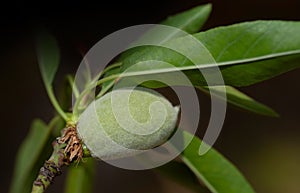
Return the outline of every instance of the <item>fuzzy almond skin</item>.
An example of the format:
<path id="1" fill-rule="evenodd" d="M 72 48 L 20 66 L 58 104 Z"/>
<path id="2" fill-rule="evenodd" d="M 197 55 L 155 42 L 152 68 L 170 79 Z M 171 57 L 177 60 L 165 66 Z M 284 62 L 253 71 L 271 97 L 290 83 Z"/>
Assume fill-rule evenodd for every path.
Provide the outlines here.
<path id="1" fill-rule="evenodd" d="M 173 107 L 169 101 L 159 94 L 151 90 L 133 90 L 121 89 L 119 90 L 115 90 L 98 99 L 89 105 L 89 106 L 80 117 L 77 126 L 77 131 L 80 137 L 91 152 L 92 156 L 98 158 L 105 160 L 115 159 L 125 157 L 136 154 L 163 144 L 170 136 L 173 132 L 177 121 L 178 113 L 178 107 Z"/>

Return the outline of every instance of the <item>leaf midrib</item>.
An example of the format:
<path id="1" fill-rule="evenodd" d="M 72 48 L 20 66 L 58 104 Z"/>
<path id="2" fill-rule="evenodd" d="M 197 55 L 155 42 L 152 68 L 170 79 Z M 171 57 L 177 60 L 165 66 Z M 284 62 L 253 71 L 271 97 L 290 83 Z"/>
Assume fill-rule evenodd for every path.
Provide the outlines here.
<path id="1" fill-rule="evenodd" d="M 126 72 L 122 73 L 117 77 L 126 77 L 144 75 L 156 74 L 172 72 L 179 71 L 184 71 L 198 69 L 202 70 L 212 68 L 220 67 L 229 66 L 247 63 L 258 62 L 265 60 L 272 59 L 280 57 L 289 56 L 300 54 L 300 49 L 296 50 L 274 53 L 250 58 L 235 60 L 220 62 L 205 64 L 194 65 L 177 67 L 171 68 L 156 69 L 152 70 L 148 70 L 133 72 Z"/>

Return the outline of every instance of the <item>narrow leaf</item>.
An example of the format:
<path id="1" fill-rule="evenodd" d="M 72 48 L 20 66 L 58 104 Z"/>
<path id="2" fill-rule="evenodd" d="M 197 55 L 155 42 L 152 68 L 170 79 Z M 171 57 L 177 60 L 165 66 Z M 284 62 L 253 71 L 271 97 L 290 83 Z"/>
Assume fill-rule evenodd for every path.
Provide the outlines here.
<path id="1" fill-rule="evenodd" d="M 39 120 L 34 120 L 31 127 L 30 132 L 24 141 L 21 145 L 19 150 L 17 154 L 13 178 L 11 186 L 10 193 L 18 193 L 22 192 L 25 193 L 30 191 L 32 182 L 30 177 L 33 172 L 33 169 L 37 163 L 40 155 L 48 152 L 42 152 L 45 146 L 50 137 L 51 131 L 43 121 Z"/>
<path id="2" fill-rule="evenodd" d="M 161 24 L 174 27 L 181 30 L 185 31 L 188 33 L 195 33 L 199 31 L 209 17 L 211 10 L 211 4 L 205 4 L 207 5 L 202 5 L 191 9 L 173 16 L 169 16 L 166 20 L 162 21 Z M 146 35 L 141 38 L 147 38 L 149 36 L 150 39 L 156 38 L 157 39 L 161 41 L 159 42 L 164 42 L 172 39 L 178 37 L 178 31 L 174 31 L 174 33 L 168 34 L 164 34 L 163 32 L 164 37 L 161 37 L 160 29 L 159 27 L 157 31 L 154 27 L 154 29 L 150 30 L 150 32 L 145 34 Z M 119 61 L 127 60 L 125 59 L 128 57 L 132 57 L 131 55 L 136 53 L 136 52 L 140 53 L 144 53 L 149 51 L 144 47 L 137 47 L 128 50 L 120 56 Z"/>
<path id="3" fill-rule="evenodd" d="M 43 80 L 47 88 L 48 87 L 52 84 L 55 75 L 58 68 L 60 57 L 59 53 L 59 49 L 56 40 L 49 34 L 45 33 L 38 35 L 37 42 L 37 47 L 38 61 L 40 68 Z"/>
<path id="4" fill-rule="evenodd" d="M 241 109 L 242 109 L 255 113 L 267 116 L 276 117 L 280 116 L 276 113 L 276 112 L 267 106 L 259 102 L 258 102 L 245 94 L 234 88 L 230 86 L 225 86 L 226 91 L 227 99 L 226 99 L 228 103 Z M 223 97 L 222 91 L 223 93 L 223 88 L 220 86 L 213 86 L 209 87 L 198 87 L 198 88 L 207 93 L 209 93 L 221 99 L 225 99 Z"/>
<path id="5" fill-rule="evenodd" d="M 165 20 L 160 23 L 162 24 L 175 27 L 185 31 L 188 33 L 195 33 L 199 31 L 202 27 L 208 18 L 210 14 L 211 10 L 211 4 L 204 4 L 206 5 L 201 5 L 180 13 L 173 16 L 170 16 Z"/>
<path id="6" fill-rule="evenodd" d="M 56 40 L 49 34 L 45 33 L 38 35 L 37 42 L 37 49 L 38 61 L 42 77 L 43 80 L 46 88 L 47 93 L 53 105 L 56 110 L 65 121 L 69 120 L 66 114 L 62 109 L 57 100 L 54 94 L 52 87 L 52 83 L 54 79 L 56 72 L 58 68 L 60 56 L 59 55 L 59 51 Z"/>
<path id="7" fill-rule="evenodd" d="M 247 86 L 273 77 L 288 71 L 300 67 L 300 39 L 298 35 L 300 32 L 300 22 L 282 21 L 256 21 L 254 22 L 247 22 L 226 27 L 222 27 L 210 30 L 206 32 L 195 35 L 195 37 L 203 43 L 213 56 L 218 64 L 223 67 L 222 72 L 225 82 L 228 84 L 236 86 Z"/>
<path id="8" fill-rule="evenodd" d="M 68 171 L 67 179 L 65 187 L 65 193 L 92 193 L 93 185 L 93 179 L 95 172 L 95 166 L 93 158 L 89 158 L 83 162 L 78 165 L 71 165 Z"/>
<path id="9" fill-rule="evenodd" d="M 195 33 L 199 31 L 202 27 L 208 18 L 211 12 L 211 4 L 204 4 L 206 5 L 201 5 L 180 13 L 173 16 L 170 16 L 165 20 L 160 23 L 164 25 L 172 26 L 185 31 L 188 33 Z M 137 52 L 142 53 L 145 48 L 135 48 L 127 51 L 120 56 L 119 61 L 123 61 L 124 60 L 128 57 L 132 57 L 131 55 Z M 108 76 L 114 74 L 120 73 L 120 68 L 114 68 L 106 73 L 105 76 Z M 105 90 L 107 86 L 112 85 L 110 84 L 114 81 L 109 81 L 111 82 L 104 83 L 102 87 Z M 172 39 L 177 34 L 169 34 L 167 38 Z M 148 52 L 148 50 L 145 51 Z M 155 34 L 150 34 L 153 35 Z"/>
<path id="10" fill-rule="evenodd" d="M 177 71 L 184 71 L 195 86 L 202 86 L 207 84 L 198 69 L 205 70 L 210 73 L 209 75 L 213 77 L 215 71 L 209 72 L 208 70 L 218 66 L 224 78 L 225 84 L 235 86 L 245 86 L 260 82 L 296 68 L 300 67 L 300 39 L 298 35 L 300 32 L 300 22 L 276 21 L 258 21 L 243 23 L 225 27 L 221 27 L 210 30 L 206 32 L 200 32 L 194 36 L 204 45 L 202 52 L 198 53 L 198 60 L 200 57 L 200 62 L 195 65 L 183 55 L 166 48 L 148 46 L 141 52 L 136 52 L 124 60 L 123 71 L 128 68 L 137 63 L 147 61 L 164 61 L 169 63 L 177 68 L 170 68 L 152 65 L 137 65 L 131 68 L 131 72 L 124 73 L 119 77 L 142 76 L 148 75 L 152 76 L 156 74 L 160 76 Z M 165 44 L 179 49 L 186 54 L 190 54 L 195 55 L 193 47 L 195 44 L 187 37 L 180 38 L 171 40 Z M 210 84 L 223 84 L 218 79 Z M 216 65 L 212 60 L 210 61 L 211 56 L 216 60 Z"/>
<path id="11" fill-rule="evenodd" d="M 211 149 L 205 154 L 200 157 L 198 153 L 201 142 L 198 138 L 186 132 L 184 134 L 184 139 L 188 142 L 191 138 L 192 140 L 191 142 L 182 154 L 182 160 L 207 187 L 211 192 L 216 193 L 254 193 L 254 191 L 246 180 L 234 165 L 233 165 L 225 158 L 215 150 Z"/>

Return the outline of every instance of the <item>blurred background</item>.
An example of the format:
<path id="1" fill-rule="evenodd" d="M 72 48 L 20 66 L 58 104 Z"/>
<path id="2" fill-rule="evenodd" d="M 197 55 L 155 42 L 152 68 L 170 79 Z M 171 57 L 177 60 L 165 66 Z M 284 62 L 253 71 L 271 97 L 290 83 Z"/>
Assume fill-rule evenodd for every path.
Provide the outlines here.
<path id="1" fill-rule="evenodd" d="M 87 50 L 103 37 L 119 29 L 137 24 L 156 23 L 164 19 L 169 15 L 209 2 L 213 4 L 213 10 L 204 30 L 221 25 L 227 25 L 244 21 L 265 19 L 300 20 L 300 0 L 294 0 L 235 0 L 217 1 L 184 0 L 142 1 L 138 3 L 131 1 L 111 1 L 111 4 L 105 2 L 96 4 L 91 1 L 41 1 L 37 3 L 16 0 L 6 4 L 1 3 L 0 22 L 0 34 L 1 50 L 0 54 L 1 66 L 1 95 L 2 107 L 1 120 L 2 126 L 1 153 L 0 192 L 7 192 L 11 180 L 15 155 L 20 144 L 26 135 L 32 120 L 38 117 L 47 122 L 53 115 L 54 111 L 49 101 L 42 83 L 36 58 L 34 39 L 34 31 L 43 26 L 56 37 L 60 45 L 62 59 L 55 85 L 60 86 L 64 74 L 75 72 L 81 60 L 80 50 Z M 300 167 L 300 122 L 299 118 L 300 110 L 300 85 L 300 69 L 288 73 L 256 85 L 241 89 L 251 96 L 275 109 L 282 116 L 278 118 L 270 118 L 239 111 L 233 108 L 229 107 L 224 127 L 215 147 L 238 167 L 258 192 L 269 193 L 300 193 Z M 151 171 L 128 171 L 111 166 L 102 162 L 98 162 L 97 185 L 94 192 L 137 192 L 150 193 L 189 192 L 188 190 Z M 54 186 L 50 188 L 48 192 L 61 192 L 63 180 L 63 176 L 57 178 Z M 208 100 L 200 95 L 200 98 L 204 101 Z"/>

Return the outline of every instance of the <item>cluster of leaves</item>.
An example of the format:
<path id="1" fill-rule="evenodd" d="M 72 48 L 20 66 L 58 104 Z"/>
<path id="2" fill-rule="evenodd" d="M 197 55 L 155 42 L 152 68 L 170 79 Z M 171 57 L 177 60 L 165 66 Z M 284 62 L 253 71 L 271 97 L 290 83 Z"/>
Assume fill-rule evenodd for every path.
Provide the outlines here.
<path id="1" fill-rule="evenodd" d="M 300 33 L 300 22 L 272 21 L 256 21 L 215 28 L 204 32 L 198 32 L 206 21 L 211 11 L 211 4 L 200 6 L 166 19 L 162 24 L 175 27 L 194 35 L 208 50 L 218 65 L 225 80 L 228 104 L 256 113 L 269 116 L 278 116 L 276 112 L 241 92 L 234 87 L 248 86 L 271 78 L 300 66 L 300 38 L 296 36 Z M 201 140 L 188 133 L 184 133 L 184 141 L 194 138 L 181 155 L 181 163 L 174 161 L 156 170 L 197 192 L 232 193 L 254 193 L 253 189 L 239 171 L 225 158 L 212 148 L 206 155 L 199 156 L 198 151 Z M 55 99 L 51 85 L 59 62 L 58 49 L 53 40 L 50 38 L 45 40 L 40 49 L 39 59 L 42 76 L 50 98 L 60 116 L 56 116 L 48 125 L 39 120 L 34 121 L 30 132 L 20 148 L 17 157 L 15 171 L 10 193 L 30 192 L 31 184 L 45 156 L 49 156 L 50 142 L 64 125 L 64 121 L 67 121 L 73 117 L 64 112 Z M 131 50 L 121 56 L 117 63 L 105 71 L 105 78 L 90 83 L 87 88 L 91 88 L 102 83 L 101 96 L 111 88 L 119 75 L 135 63 L 148 60 L 154 60 L 167 61 L 182 70 L 191 80 L 194 86 L 205 92 L 222 98 L 222 91 L 218 84 L 208 87 L 205 82 L 199 81 L 200 73 L 198 69 L 206 68 L 205 65 L 199 64 L 195 65 L 175 53 L 171 53 L 164 49 L 150 46 Z M 89 159 L 86 163 L 81 163 L 75 167 L 70 166 L 65 191 L 67 193 L 91 192 L 91 179 L 93 175 L 94 167 L 93 160 Z M 147 75 L 152 74 L 151 69 L 136 69 L 136 75 Z M 154 88 L 165 86 L 158 83 L 152 83 L 150 87 Z M 84 92 L 78 93 L 73 87 L 76 97 L 80 98 Z M 156 73 L 164 74 L 163 69 L 158 69 Z M 183 49 L 189 46 L 182 42 Z M 69 76 L 68 80 L 72 83 L 74 79 Z M 203 186 L 198 182 L 197 178 L 202 181 Z"/>

